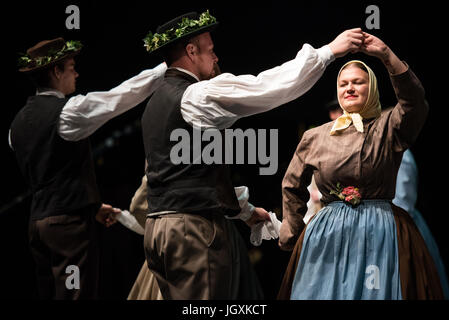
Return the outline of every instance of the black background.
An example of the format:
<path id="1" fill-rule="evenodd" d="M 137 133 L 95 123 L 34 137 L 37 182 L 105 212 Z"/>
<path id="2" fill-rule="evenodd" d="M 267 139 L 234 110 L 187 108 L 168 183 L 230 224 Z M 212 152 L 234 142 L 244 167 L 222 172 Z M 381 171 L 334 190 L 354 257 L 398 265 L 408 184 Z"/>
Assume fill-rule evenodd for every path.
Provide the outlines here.
<path id="1" fill-rule="evenodd" d="M 108 90 L 146 68 L 153 67 L 161 61 L 145 51 L 142 40 L 148 31 L 176 16 L 191 11 L 201 12 L 208 8 L 221 24 L 212 35 L 222 71 L 237 74 L 256 74 L 293 58 L 305 42 L 317 48 L 330 42 L 341 32 L 349 28 L 360 27 L 384 40 L 400 58 L 407 62 L 422 82 L 431 108 L 426 124 L 412 149 L 419 167 L 419 192 L 417 206 L 427 222 L 439 246 L 445 265 L 449 265 L 446 198 L 446 159 L 447 135 L 446 98 L 447 23 L 441 2 L 351 1 L 337 2 L 317 1 L 275 1 L 267 2 L 225 1 L 192 1 L 183 3 L 170 1 L 101 1 L 15 2 L 2 5 L 2 69 L 3 73 L 0 137 L 2 183 L 0 191 L 0 245 L 1 259 L 0 282 L 4 298 L 32 299 L 36 297 L 33 263 L 28 251 L 27 230 L 29 199 L 17 200 L 27 190 L 7 141 L 8 128 L 14 116 L 24 104 L 28 96 L 34 94 L 34 88 L 16 68 L 17 55 L 42 40 L 61 37 L 82 41 L 84 48 L 76 60 L 78 74 L 77 93 L 84 94 L 90 91 Z M 274 176 L 259 176 L 259 165 L 232 165 L 233 185 L 248 185 L 252 204 L 281 213 L 281 181 L 302 132 L 310 127 L 329 121 L 324 104 L 334 97 L 337 72 L 343 63 L 353 58 L 362 59 L 374 70 L 378 79 L 382 106 L 394 106 L 395 98 L 386 69 L 375 58 L 358 54 L 346 56 L 332 63 L 314 87 L 299 99 L 272 111 L 237 121 L 233 128 L 279 129 L 279 169 Z M 147 101 L 103 126 L 90 138 L 96 154 L 97 179 L 104 202 L 123 209 L 128 208 L 132 196 L 140 183 L 144 167 L 143 146 L 139 123 Z M 102 262 L 101 295 L 102 299 L 125 299 L 144 260 L 142 237 L 117 224 L 109 229 L 102 229 Z M 290 254 L 279 250 L 275 241 L 265 242 L 258 248 L 249 247 L 267 299 L 275 299 Z M 76 3 L 80 10 L 80 30 L 69 30 L 65 28 L 66 6 Z M 380 30 L 367 30 L 365 9 L 372 3 L 380 8 Z M 249 239 L 249 230 L 240 222 L 238 226 L 245 239 Z"/>

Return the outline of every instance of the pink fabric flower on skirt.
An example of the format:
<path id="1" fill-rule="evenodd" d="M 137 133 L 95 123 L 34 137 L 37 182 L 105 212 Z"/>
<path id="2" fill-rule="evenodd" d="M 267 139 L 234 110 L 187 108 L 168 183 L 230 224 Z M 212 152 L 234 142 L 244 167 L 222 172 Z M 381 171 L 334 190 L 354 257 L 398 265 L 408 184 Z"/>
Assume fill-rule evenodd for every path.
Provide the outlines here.
<path id="1" fill-rule="evenodd" d="M 360 203 L 362 198 L 358 188 L 356 188 L 352 186 L 350 186 L 343 188 L 340 183 L 337 183 L 337 187 L 336 190 L 333 190 L 329 193 L 335 195 L 341 200 L 345 202 L 349 203 L 354 206 L 356 206 Z"/>

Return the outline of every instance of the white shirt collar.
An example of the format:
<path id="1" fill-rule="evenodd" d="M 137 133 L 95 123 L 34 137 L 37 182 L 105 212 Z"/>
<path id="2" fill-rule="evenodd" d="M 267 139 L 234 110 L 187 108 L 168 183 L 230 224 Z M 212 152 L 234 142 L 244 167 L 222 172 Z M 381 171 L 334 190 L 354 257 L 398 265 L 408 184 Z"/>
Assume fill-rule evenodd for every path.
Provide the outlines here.
<path id="1" fill-rule="evenodd" d="M 172 67 L 168 69 L 176 69 L 180 71 L 188 74 L 193 77 L 199 82 L 200 82 L 199 78 L 196 75 L 189 71 L 185 69 L 177 67 Z"/>
<path id="2" fill-rule="evenodd" d="M 61 92 L 55 89 L 51 88 L 38 88 L 36 91 L 36 95 L 50 95 L 55 96 L 59 98 L 65 98 L 65 95 Z"/>

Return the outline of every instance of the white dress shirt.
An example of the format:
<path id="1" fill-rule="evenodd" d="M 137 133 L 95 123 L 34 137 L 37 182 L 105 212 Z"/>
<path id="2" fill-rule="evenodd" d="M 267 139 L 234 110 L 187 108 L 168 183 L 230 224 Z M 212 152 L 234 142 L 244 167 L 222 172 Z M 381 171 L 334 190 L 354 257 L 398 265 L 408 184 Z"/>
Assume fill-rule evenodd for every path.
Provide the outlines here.
<path id="1" fill-rule="evenodd" d="M 294 59 L 274 68 L 261 72 L 258 76 L 248 75 L 235 76 L 229 73 L 224 73 L 211 79 L 194 83 L 187 88 L 182 98 L 181 105 L 181 112 L 184 120 L 193 126 L 204 129 L 211 128 L 223 129 L 229 127 L 239 118 L 267 111 L 291 101 L 306 93 L 320 78 L 326 68 L 335 58 L 328 44 L 317 50 L 305 43 Z"/>
<path id="2" fill-rule="evenodd" d="M 59 126 L 59 134 L 64 140 L 75 141 L 83 139 L 89 136 L 100 127 L 109 120 L 125 112 L 139 104 L 155 91 L 163 81 L 163 76 L 167 68 L 165 63 L 162 63 L 155 68 L 142 71 L 141 73 L 107 92 L 92 92 L 85 95 L 78 95 L 69 99 L 61 112 Z"/>
<path id="3" fill-rule="evenodd" d="M 91 92 L 86 95 L 77 95 L 70 98 L 63 107 L 58 124 L 58 132 L 61 137 L 68 141 L 77 141 L 88 137 L 109 120 L 125 112 L 139 104 L 155 91 L 162 82 L 167 67 L 165 63 L 163 63 L 152 69 L 145 70 L 114 88 L 108 91 Z M 36 95 L 52 95 L 61 98 L 65 98 L 64 94 L 54 89 L 41 89 L 36 92 Z M 9 131 L 9 145 L 13 148 Z"/>

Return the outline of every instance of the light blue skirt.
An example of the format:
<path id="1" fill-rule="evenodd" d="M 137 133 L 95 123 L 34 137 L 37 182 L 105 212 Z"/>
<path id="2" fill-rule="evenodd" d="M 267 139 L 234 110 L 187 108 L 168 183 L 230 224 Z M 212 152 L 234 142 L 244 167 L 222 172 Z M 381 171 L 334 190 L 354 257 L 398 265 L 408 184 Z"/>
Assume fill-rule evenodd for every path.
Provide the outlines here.
<path id="1" fill-rule="evenodd" d="M 320 210 L 307 226 L 298 265 L 292 287 L 291 299 L 296 300 L 362 300 L 393 300 L 402 299 L 399 266 L 396 226 L 391 206 L 388 201 L 378 200 L 364 200 L 358 207 L 354 208 L 340 201 L 333 202 Z"/>

